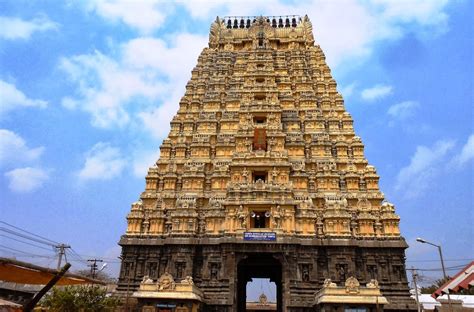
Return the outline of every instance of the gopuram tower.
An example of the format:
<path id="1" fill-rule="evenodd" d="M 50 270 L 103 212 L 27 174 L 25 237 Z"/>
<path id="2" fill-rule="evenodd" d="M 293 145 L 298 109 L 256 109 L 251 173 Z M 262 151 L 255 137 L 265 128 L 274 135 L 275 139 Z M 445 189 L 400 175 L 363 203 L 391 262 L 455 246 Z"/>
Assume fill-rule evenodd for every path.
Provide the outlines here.
<path id="1" fill-rule="evenodd" d="M 349 309 L 353 306 L 379 312 L 379 306 L 391 311 L 412 310 L 413 306 L 409 296 L 404 251 L 407 246 L 399 231 L 399 217 L 395 214 L 394 205 L 386 201 L 378 186 L 379 176 L 364 156 L 364 144 L 354 132 L 352 118 L 346 110 L 322 51 L 315 42 L 309 18 L 290 17 L 219 17 L 211 26 L 208 47 L 201 52 L 171 125 L 170 133 L 160 147 L 160 157 L 148 171 L 145 189 L 127 217 L 128 226 L 119 243 L 122 247 L 122 262 L 118 290 L 136 298 L 142 311 L 192 311 L 196 305 L 201 311 L 245 312 L 246 284 L 253 278 L 269 278 L 277 284 L 277 311 L 320 311 L 324 305 L 337 304 Z"/>

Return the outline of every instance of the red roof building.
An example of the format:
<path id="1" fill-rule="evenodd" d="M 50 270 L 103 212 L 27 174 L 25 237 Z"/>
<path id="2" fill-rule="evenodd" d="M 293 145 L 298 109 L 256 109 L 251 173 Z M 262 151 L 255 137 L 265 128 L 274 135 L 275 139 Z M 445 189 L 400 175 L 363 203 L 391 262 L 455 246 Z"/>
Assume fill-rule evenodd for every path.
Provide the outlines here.
<path id="1" fill-rule="evenodd" d="M 454 277 L 444 284 L 433 293 L 432 297 L 436 299 L 439 295 L 450 293 L 454 293 L 458 292 L 463 289 L 468 289 L 474 285 L 474 261 L 470 263 L 458 273 Z"/>

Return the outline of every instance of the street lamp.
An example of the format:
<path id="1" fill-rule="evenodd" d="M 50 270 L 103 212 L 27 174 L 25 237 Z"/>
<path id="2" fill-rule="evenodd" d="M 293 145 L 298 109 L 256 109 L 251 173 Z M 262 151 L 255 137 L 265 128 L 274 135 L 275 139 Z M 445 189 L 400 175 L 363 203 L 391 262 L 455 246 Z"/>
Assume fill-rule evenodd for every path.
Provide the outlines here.
<path id="1" fill-rule="evenodd" d="M 448 277 L 446 273 L 442 252 L 441 246 L 430 242 L 425 240 L 421 238 L 416 238 L 416 242 L 417 241 L 421 243 L 428 244 L 437 247 L 438 249 L 441 263 L 443 274 L 446 283 L 448 281 Z M 452 312 L 451 300 L 450 296 L 449 289 L 447 290 L 448 304 L 450 312 Z"/>

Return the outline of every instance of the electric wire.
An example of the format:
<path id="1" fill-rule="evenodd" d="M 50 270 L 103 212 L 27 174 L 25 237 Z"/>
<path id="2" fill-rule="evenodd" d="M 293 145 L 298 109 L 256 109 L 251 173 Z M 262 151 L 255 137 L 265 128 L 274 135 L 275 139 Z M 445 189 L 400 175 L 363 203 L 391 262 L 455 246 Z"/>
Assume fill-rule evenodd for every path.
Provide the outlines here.
<path id="1" fill-rule="evenodd" d="M 415 268 L 415 270 L 420 271 L 433 272 L 440 271 L 444 270 L 442 268 L 438 268 L 426 269 Z M 446 271 L 450 271 L 462 269 L 466 265 L 459 265 L 461 266 L 446 267 L 445 269 Z M 410 269 L 406 269 L 407 271 L 411 271 L 411 267 Z"/>
<path id="2" fill-rule="evenodd" d="M 25 244 L 36 247 L 37 248 L 43 249 L 44 250 L 51 251 L 53 250 L 40 246 L 27 242 L 17 239 L 13 237 L 8 236 L 3 234 L 0 234 L 0 236 L 7 238 L 11 240 L 12 240 Z"/>
<path id="3" fill-rule="evenodd" d="M 474 258 L 461 258 L 457 259 L 443 259 L 444 262 L 448 262 L 465 261 L 473 261 L 474 259 Z M 406 260 L 406 262 L 438 262 L 441 260 L 437 259 L 428 259 L 424 260 Z"/>
<path id="4" fill-rule="evenodd" d="M 0 231 L 1 231 L 17 236 L 21 237 L 25 239 L 29 240 L 42 244 L 54 247 L 57 245 L 32 237 L 29 236 L 12 230 L 4 227 L 0 227 Z"/>
<path id="5" fill-rule="evenodd" d="M 32 256 L 43 257 L 51 257 L 46 255 L 41 255 L 27 252 L 17 249 L 2 245 L 0 245 L 1 248 L 4 249 L 12 251 L 23 254 Z"/>
<path id="6" fill-rule="evenodd" d="M 41 240 L 49 241 L 50 243 L 55 245 L 59 245 L 59 243 L 55 241 L 49 239 L 34 233 L 28 231 L 3 221 L 0 220 L 0 223 L 4 224 L 11 227 L 26 233 L 38 238 L 43 239 Z"/>
<path id="7" fill-rule="evenodd" d="M 7 258 L 11 258 L 12 256 L 16 258 L 38 258 L 51 259 L 55 259 L 57 258 L 53 256 L 39 255 L 30 255 L 26 253 L 21 253 L 13 252 L 11 251 L 0 247 L 0 250 L 8 253 L 9 254 L 5 257 Z"/>

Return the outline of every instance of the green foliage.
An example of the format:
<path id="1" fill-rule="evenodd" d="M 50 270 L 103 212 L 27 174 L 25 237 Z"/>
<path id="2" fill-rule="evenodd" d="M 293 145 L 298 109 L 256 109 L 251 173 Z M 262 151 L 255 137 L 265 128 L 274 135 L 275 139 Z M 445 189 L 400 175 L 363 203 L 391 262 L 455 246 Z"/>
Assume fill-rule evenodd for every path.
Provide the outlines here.
<path id="1" fill-rule="evenodd" d="M 120 303 L 119 298 L 107 297 L 105 288 L 98 286 L 70 286 L 62 288 L 53 288 L 51 292 L 46 295 L 41 302 L 41 306 L 48 308 L 49 311 L 54 312 L 104 312 L 113 311 L 115 307 L 119 307 Z"/>
<path id="2" fill-rule="evenodd" d="M 432 285 L 426 287 L 422 287 L 421 289 L 421 293 L 426 294 L 431 294 L 433 293 L 447 281 L 451 278 L 446 279 L 444 278 L 436 280 Z"/>

